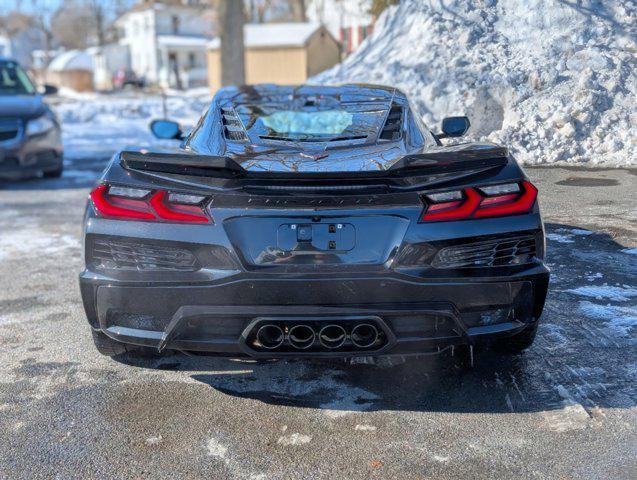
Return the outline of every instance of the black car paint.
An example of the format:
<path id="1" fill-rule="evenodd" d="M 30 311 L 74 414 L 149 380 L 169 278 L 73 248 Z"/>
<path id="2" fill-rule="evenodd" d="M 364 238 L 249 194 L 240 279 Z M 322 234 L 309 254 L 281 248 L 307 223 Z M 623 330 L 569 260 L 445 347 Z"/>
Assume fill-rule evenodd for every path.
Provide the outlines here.
<path id="1" fill-rule="evenodd" d="M 85 271 L 79 276 L 84 306 L 91 326 L 119 342 L 222 354 L 274 357 L 291 356 L 337 356 L 430 353 L 452 345 L 480 342 L 517 334 L 535 326 L 541 314 L 548 284 L 548 271 L 544 264 L 544 232 L 537 201 L 530 213 L 513 216 L 422 224 L 422 193 L 526 180 L 524 173 L 506 149 L 488 144 L 465 144 L 447 147 L 406 114 L 405 132 L 418 128 L 421 142 L 407 132 L 396 145 L 377 145 L 375 131 L 365 144 L 329 146 L 281 142 L 230 142 L 224 139 L 217 110 L 238 95 L 271 95 L 279 89 L 287 95 L 320 95 L 346 92 L 350 95 L 382 97 L 386 102 L 408 102 L 399 91 L 380 87 L 261 87 L 221 90 L 193 132 L 183 143 L 183 152 L 123 152 L 115 156 L 100 181 L 113 185 L 205 195 L 213 223 L 196 225 L 102 219 L 89 201 L 85 225 Z M 380 349 L 259 350 L 251 347 L 257 327 L 265 323 L 309 323 L 317 329 L 328 323 L 371 322 L 387 334 Z M 537 254 L 525 264 L 453 269 L 433 268 L 431 256 L 449 246 L 496 241 L 521 236 L 533 239 Z M 129 248 L 146 248 L 145 252 L 180 248 L 196 259 L 191 271 L 124 270 L 102 268 L 94 247 L 98 242 L 129 242 Z M 324 237 L 327 230 L 339 226 L 351 229 L 346 245 L 329 246 L 324 238 L 281 248 L 281 234 L 289 244 L 289 227 L 309 227 Z M 494 324 L 481 324 L 481 318 L 500 311 L 509 312 Z M 431 336 L 432 323 L 447 325 L 447 335 Z M 316 158 L 318 152 L 328 153 L 327 157 Z"/>

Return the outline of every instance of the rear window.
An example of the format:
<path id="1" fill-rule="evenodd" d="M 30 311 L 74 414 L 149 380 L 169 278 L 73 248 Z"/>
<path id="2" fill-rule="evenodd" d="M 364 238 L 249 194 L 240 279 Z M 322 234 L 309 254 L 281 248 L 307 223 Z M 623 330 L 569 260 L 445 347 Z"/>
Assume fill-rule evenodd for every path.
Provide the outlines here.
<path id="1" fill-rule="evenodd" d="M 356 140 L 363 140 L 376 133 L 380 127 L 387 113 L 387 106 L 382 104 L 356 103 L 345 105 L 328 102 L 323 103 L 305 100 L 305 105 L 277 104 L 241 105 L 235 106 L 235 110 L 247 131 L 248 135 L 268 140 L 320 142 Z"/>
<path id="2" fill-rule="evenodd" d="M 26 73 L 20 66 L 13 62 L 0 62 L 0 95 L 30 95 L 34 94 L 36 90 Z"/>

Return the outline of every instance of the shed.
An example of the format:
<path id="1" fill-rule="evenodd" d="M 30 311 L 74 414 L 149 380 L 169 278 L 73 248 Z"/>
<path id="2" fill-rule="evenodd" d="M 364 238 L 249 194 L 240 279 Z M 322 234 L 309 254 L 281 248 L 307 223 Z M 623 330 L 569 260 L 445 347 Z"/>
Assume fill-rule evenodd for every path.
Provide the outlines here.
<path id="1" fill-rule="evenodd" d="M 309 78 L 337 64 L 340 60 L 340 46 L 326 28 L 318 23 L 305 22 L 295 23 L 246 24 L 244 30 L 246 84 L 271 83 L 286 85 L 303 84 Z M 208 85 L 213 92 L 221 87 L 220 39 L 217 38 L 208 43 Z"/>
<path id="2" fill-rule="evenodd" d="M 70 50 L 55 57 L 51 62 L 48 67 L 46 75 L 46 81 L 58 87 L 68 88 L 80 92 L 89 91 L 93 91 L 93 78 L 94 64 L 92 55 L 86 51 L 76 50 Z"/>

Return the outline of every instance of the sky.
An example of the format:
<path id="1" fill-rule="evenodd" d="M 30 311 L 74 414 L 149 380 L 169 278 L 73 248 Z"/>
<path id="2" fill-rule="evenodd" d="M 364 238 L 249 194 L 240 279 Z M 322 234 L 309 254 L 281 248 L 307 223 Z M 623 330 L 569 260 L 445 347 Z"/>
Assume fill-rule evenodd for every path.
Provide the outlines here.
<path id="1" fill-rule="evenodd" d="M 61 4 L 63 0 L 0 0 L 0 9 L 4 14 L 8 11 L 20 10 L 25 13 L 31 13 L 41 7 L 48 9 L 56 9 Z"/>

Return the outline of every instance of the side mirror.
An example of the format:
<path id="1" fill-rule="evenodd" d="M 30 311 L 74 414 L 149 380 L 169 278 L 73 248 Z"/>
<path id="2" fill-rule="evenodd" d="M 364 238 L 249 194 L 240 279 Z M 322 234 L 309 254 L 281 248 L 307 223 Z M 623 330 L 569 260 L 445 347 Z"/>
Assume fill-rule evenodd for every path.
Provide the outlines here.
<path id="1" fill-rule="evenodd" d="M 439 138 L 460 137 L 466 133 L 470 127 L 470 122 L 467 116 L 457 116 L 455 117 L 447 117 L 443 119 L 442 124 L 442 132 L 444 133 L 438 135 Z"/>
<path id="2" fill-rule="evenodd" d="M 180 126 L 177 122 L 169 120 L 153 120 L 150 125 L 150 129 L 155 136 L 160 139 L 179 140 L 183 139 L 183 134 L 182 130 Z"/>
<path id="3" fill-rule="evenodd" d="M 39 93 L 46 96 L 51 95 L 56 95 L 59 91 L 57 87 L 52 85 L 46 84 L 38 88 Z"/>

